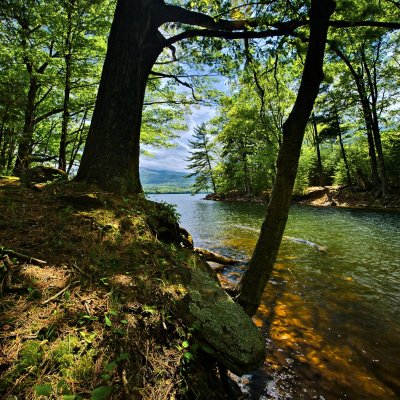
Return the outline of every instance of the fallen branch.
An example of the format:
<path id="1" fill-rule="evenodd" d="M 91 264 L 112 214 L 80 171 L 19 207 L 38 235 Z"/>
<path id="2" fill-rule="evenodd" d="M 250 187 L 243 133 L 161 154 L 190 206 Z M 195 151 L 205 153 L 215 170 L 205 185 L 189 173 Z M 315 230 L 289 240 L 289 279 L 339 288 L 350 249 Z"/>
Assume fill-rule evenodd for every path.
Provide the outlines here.
<path id="1" fill-rule="evenodd" d="M 243 261 L 223 256 L 220 254 L 201 248 L 194 248 L 194 251 L 201 256 L 206 261 L 216 262 L 217 263 L 230 266 L 241 263 Z"/>
<path id="2" fill-rule="evenodd" d="M 18 252 L 9 249 L 3 248 L 5 247 L 0 246 L 0 254 L 6 255 L 6 254 L 10 256 L 19 260 L 25 261 L 36 265 L 43 265 L 47 264 L 47 262 L 33 257 L 28 256 Z"/>
<path id="3" fill-rule="evenodd" d="M 42 305 L 44 305 L 56 299 L 65 292 L 73 285 L 79 282 L 77 281 L 74 282 L 68 285 L 63 289 L 57 293 L 53 296 L 42 302 Z"/>

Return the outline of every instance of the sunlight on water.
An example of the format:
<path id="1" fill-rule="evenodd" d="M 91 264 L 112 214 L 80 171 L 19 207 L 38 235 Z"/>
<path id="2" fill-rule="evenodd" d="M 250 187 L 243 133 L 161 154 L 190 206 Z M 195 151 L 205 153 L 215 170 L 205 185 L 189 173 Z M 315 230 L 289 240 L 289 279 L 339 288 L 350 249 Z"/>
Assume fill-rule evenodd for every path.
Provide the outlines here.
<path id="1" fill-rule="evenodd" d="M 356 210 L 292 207 L 274 273 L 265 291 L 262 303 L 254 320 L 265 335 L 268 354 L 264 367 L 240 379 L 244 390 L 254 399 L 396 399 L 400 397 L 400 215 Z M 201 196 L 177 195 L 162 195 L 151 198 L 177 204 L 182 224 L 193 236 L 196 246 L 208 248 L 226 255 L 244 259 L 250 256 L 256 241 L 266 207 L 252 204 L 222 203 L 201 200 Z M 220 277 L 223 282 L 239 281 L 242 271 L 238 268 L 233 268 Z"/>

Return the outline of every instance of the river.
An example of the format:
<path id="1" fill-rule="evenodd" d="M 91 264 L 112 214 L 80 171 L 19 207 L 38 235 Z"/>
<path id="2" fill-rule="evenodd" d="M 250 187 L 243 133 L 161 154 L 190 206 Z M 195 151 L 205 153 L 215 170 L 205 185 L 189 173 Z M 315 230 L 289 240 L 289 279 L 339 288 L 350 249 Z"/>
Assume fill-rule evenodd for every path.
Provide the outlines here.
<path id="1" fill-rule="evenodd" d="M 264 364 L 259 370 L 238 379 L 240 384 L 250 399 L 383 399 L 400 399 L 400 214 L 345 209 L 292 206 L 273 276 L 265 291 L 262 303 L 253 320 L 265 335 L 268 356 Z M 175 204 L 181 217 L 180 224 L 192 234 L 195 246 L 208 248 L 226 255 L 245 259 L 251 256 L 265 212 L 265 206 L 253 204 L 217 202 L 202 200 L 201 195 L 149 195 L 150 199 Z M 232 268 L 221 276 L 222 280 L 237 281 L 243 272 L 237 268 Z"/>

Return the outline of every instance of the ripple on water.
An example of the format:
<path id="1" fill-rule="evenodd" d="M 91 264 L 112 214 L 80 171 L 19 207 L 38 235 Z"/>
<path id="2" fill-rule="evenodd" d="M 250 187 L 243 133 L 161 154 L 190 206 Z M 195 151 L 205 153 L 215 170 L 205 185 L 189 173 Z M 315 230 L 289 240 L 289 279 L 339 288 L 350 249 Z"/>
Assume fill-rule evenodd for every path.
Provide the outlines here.
<path id="1" fill-rule="evenodd" d="M 376 399 L 388 400 L 400 398 L 400 276 L 400 215 L 353 210 L 293 207 L 289 217 L 285 235 L 306 240 L 328 248 L 326 253 L 318 252 L 311 246 L 286 240 L 282 243 L 274 273 L 265 291 L 260 308 L 253 320 L 265 334 L 268 355 L 263 367 L 238 381 L 252 399 Z M 201 201 L 199 197 L 181 195 L 164 195 L 161 200 L 177 203 L 183 226 L 192 233 L 196 246 L 207 247 L 236 258 L 249 257 L 254 247 L 265 210 L 265 206 Z M 231 269 L 223 276 L 227 282 L 240 280 L 241 269 Z"/>

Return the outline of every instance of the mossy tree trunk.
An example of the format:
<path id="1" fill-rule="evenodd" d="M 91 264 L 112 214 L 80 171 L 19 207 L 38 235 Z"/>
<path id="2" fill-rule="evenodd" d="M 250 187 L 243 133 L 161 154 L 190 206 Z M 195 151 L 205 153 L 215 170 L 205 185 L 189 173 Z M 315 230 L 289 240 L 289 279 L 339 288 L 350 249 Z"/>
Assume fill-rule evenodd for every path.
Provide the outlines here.
<path id="1" fill-rule="evenodd" d="M 278 155 L 277 166 L 277 174 L 275 183 L 265 219 L 262 225 L 259 239 L 247 269 L 240 284 L 240 292 L 238 300 L 248 314 L 253 315 L 256 311 L 260 303 L 262 294 L 268 281 L 273 269 L 287 220 L 291 199 L 292 192 L 297 172 L 300 153 L 306 125 L 311 114 L 323 75 L 322 70 L 329 20 L 335 9 L 335 2 L 331 0 L 312 0 L 310 14 L 310 33 L 309 44 L 301 82 L 294 106 L 288 118 L 283 125 L 283 141 Z"/>

